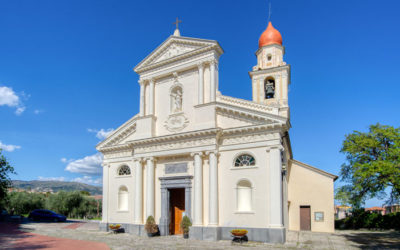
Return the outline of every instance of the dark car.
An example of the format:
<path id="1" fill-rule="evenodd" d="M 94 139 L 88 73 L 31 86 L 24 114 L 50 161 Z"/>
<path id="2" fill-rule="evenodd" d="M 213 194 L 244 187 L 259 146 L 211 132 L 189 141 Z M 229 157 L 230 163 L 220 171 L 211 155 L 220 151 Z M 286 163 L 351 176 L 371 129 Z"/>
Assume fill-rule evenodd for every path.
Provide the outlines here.
<path id="1" fill-rule="evenodd" d="M 33 220 L 44 220 L 48 221 L 61 222 L 66 221 L 66 216 L 58 214 L 50 210 L 39 209 L 35 209 L 37 210 L 34 210 L 30 213 L 28 218 L 32 219 Z"/>

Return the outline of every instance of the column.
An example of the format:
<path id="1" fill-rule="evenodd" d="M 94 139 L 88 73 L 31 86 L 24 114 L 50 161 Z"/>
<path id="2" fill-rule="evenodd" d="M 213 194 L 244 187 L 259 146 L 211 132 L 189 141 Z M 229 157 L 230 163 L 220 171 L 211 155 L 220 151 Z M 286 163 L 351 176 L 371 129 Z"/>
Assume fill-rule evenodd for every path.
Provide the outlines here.
<path id="1" fill-rule="evenodd" d="M 218 176 L 217 159 L 216 152 L 211 151 L 213 152 L 209 152 L 209 225 L 212 226 L 217 226 L 218 224 Z"/>
<path id="2" fill-rule="evenodd" d="M 215 102 L 216 100 L 216 84 L 215 69 L 216 63 L 214 60 L 210 62 L 210 102 Z"/>
<path id="3" fill-rule="evenodd" d="M 193 225 L 203 225 L 203 171 L 202 158 L 202 154 L 201 152 L 199 153 L 195 153 L 193 154 L 194 158 L 194 200 Z"/>
<path id="4" fill-rule="evenodd" d="M 146 174 L 147 172 L 146 179 L 147 184 L 146 187 L 146 220 L 149 215 L 154 216 L 154 201 L 155 203 L 154 196 L 154 184 L 155 180 L 154 175 L 154 159 L 155 158 L 151 157 L 147 159 Z"/>
<path id="5" fill-rule="evenodd" d="M 144 94 L 145 90 L 144 82 L 143 80 L 139 80 L 140 88 L 140 116 L 144 116 L 144 106 L 145 96 Z"/>
<path id="6" fill-rule="evenodd" d="M 199 75 L 198 82 L 198 104 L 203 104 L 204 100 L 204 67 L 202 63 L 199 63 L 198 66 L 198 71 Z"/>
<path id="7" fill-rule="evenodd" d="M 110 165 L 108 164 L 102 164 L 103 168 L 103 188 L 102 207 L 102 222 L 104 223 L 108 223 L 108 199 L 109 191 L 108 193 L 109 187 L 109 169 Z"/>
<path id="8" fill-rule="evenodd" d="M 149 112 L 150 115 L 154 115 L 154 79 L 151 79 L 149 83 Z"/>
<path id="9" fill-rule="evenodd" d="M 269 181 L 270 203 L 270 227 L 280 228 L 283 227 L 282 210 L 282 163 L 281 152 L 283 148 L 281 146 L 277 147 L 273 147 L 269 149 Z"/>
<path id="10" fill-rule="evenodd" d="M 134 209 L 134 224 L 142 224 L 143 222 L 143 209 L 142 211 L 143 205 L 143 177 L 142 160 L 140 159 L 136 159 L 134 160 L 135 172 L 135 188 Z"/>

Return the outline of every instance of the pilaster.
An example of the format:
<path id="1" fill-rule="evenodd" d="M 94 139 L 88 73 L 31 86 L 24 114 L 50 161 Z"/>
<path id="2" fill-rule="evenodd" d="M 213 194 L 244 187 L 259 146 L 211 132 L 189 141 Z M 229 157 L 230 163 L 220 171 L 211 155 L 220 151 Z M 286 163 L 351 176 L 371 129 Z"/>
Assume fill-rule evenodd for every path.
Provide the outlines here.
<path id="1" fill-rule="evenodd" d="M 146 183 L 147 181 L 146 189 L 146 219 L 149 215 L 154 217 L 155 213 L 155 191 L 154 193 L 155 185 L 155 179 L 154 162 L 154 158 L 152 157 L 148 157 L 150 158 L 146 158 Z"/>
<path id="2" fill-rule="evenodd" d="M 193 225 L 197 226 L 202 225 L 203 225 L 203 169 L 202 156 L 202 152 L 197 152 L 190 155 L 194 156 L 194 196 Z"/>
<path id="3" fill-rule="evenodd" d="M 103 188 L 102 207 L 102 223 L 108 223 L 108 210 L 109 206 L 108 202 L 109 190 L 109 172 L 110 164 L 103 163 L 102 165 L 103 167 Z"/>
<path id="4" fill-rule="evenodd" d="M 283 215 L 282 192 L 282 156 L 281 152 L 283 151 L 283 146 L 273 146 L 266 151 L 269 153 L 269 184 L 270 206 L 270 212 L 269 227 L 274 228 L 283 228 Z"/>
<path id="5" fill-rule="evenodd" d="M 198 82 L 198 104 L 203 104 L 204 102 L 204 67 L 203 63 L 198 63 L 198 75 L 199 73 Z"/>
<path id="6" fill-rule="evenodd" d="M 144 109 L 145 95 L 145 91 L 144 80 L 139 80 L 140 88 L 140 116 L 144 116 Z"/>
<path id="7" fill-rule="evenodd" d="M 134 208 L 134 223 L 137 224 L 142 224 L 143 222 L 143 171 L 142 160 L 143 159 L 139 158 L 138 159 L 134 159 L 135 173 L 135 187 Z"/>
<path id="8" fill-rule="evenodd" d="M 219 221 L 218 206 L 219 208 L 218 199 L 218 181 L 217 152 L 215 151 L 210 151 L 206 153 L 209 157 L 209 218 L 208 223 L 209 221 L 209 226 L 218 226 Z"/>

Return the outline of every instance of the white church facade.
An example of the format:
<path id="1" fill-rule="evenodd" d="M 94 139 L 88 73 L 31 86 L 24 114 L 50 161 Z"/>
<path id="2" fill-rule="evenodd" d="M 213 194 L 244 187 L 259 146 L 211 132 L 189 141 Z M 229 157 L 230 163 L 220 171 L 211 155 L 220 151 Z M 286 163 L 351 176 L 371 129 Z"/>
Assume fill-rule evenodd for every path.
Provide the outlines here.
<path id="1" fill-rule="evenodd" d="M 162 235 L 180 234 L 179 222 L 184 214 L 191 218 L 190 238 L 209 240 L 231 239 L 229 231 L 233 229 L 248 229 L 248 240 L 285 243 L 286 230 L 308 230 L 320 232 L 334 232 L 334 181 L 336 176 L 293 159 L 289 136 L 290 118 L 288 95 L 290 80 L 290 66 L 283 61 L 284 49 L 280 33 L 270 23 L 259 39 L 259 47 L 256 53 L 257 63 L 249 73 L 252 85 L 252 101 L 222 95 L 218 89 L 219 83 L 218 70 L 219 58 L 224 52 L 217 41 L 182 37 L 178 30 L 135 67 L 134 71 L 140 75 L 140 112 L 121 126 L 96 147 L 103 155 L 103 214 L 101 228 L 106 230 L 111 223 L 122 223 L 128 232 L 139 235 L 145 235 L 144 224 L 148 216 L 154 216 Z"/>

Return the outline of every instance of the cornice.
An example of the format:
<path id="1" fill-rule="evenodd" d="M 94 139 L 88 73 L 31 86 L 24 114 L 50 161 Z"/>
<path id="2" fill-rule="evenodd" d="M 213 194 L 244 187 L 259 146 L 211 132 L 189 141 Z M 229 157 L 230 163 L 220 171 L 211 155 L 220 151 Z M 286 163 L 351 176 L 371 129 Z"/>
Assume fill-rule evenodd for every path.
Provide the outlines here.
<path id="1" fill-rule="evenodd" d="M 173 141 L 190 138 L 196 137 L 211 136 L 217 135 L 221 130 L 222 129 L 216 128 L 214 129 L 200 130 L 181 133 L 169 135 L 155 137 L 144 139 L 129 141 L 127 143 L 132 146 L 149 144 L 158 143 L 169 141 Z"/>
<path id="2" fill-rule="evenodd" d="M 265 69 L 254 71 L 249 71 L 248 73 L 251 78 L 253 78 L 253 76 L 257 76 L 260 75 L 273 73 L 280 72 L 283 70 L 287 70 L 286 71 L 290 80 L 290 65 L 288 64 L 285 65 L 283 65 L 275 67 Z M 289 82 L 290 84 L 290 81 Z"/>
<path id="3" fill-rule="evenodd" d="M 273 124 L 256 125 L 246 126 L 234 128 L 224 129 L 221 134 L 223 136 L 238 134 L 249 133 L 268 132 L 280 132 L 283 130 L 287 130 L 287 128 L 286 124 L 272 123 Z"/>
<path id="4" fill-rule="evenodd" d="M 281 45 L 275 44 L 268 44 L 270 45 L 266 45 L 258 49 L 257 50 L 255 53 L 256 57 L 263 49 L 270 47 L 275 47 L 282 50 L 284 55 L 285 53 L 285 47 Z"/>
<path id="5" fill-rule="evenodd" d="M 251 109 L 252 108 L 238 106 L 225 103 L 217 102 L 216 106 L 217 110 L 219 109 L 223 111 L 226 110 L 226 111 L 231 110 L 230 112 L 237 112 L 242 113 L 247 116 L 256 119 L 260 119 L 271 120 L 275 122 L 282 123 L 287 123 L 287 118 L 279 115 L 267 112 L 264 112 Z"/>
<path id="6" fill-rule="evenodd" d="M 256 103 L 251 101 L 246 100 L 228 96 L 221 95 L 217 96 L 217 101 L 223 103 L 231 104 L 245 108 L 248 108 L 266 113 L 278 113 L 278 108 Z"/>

